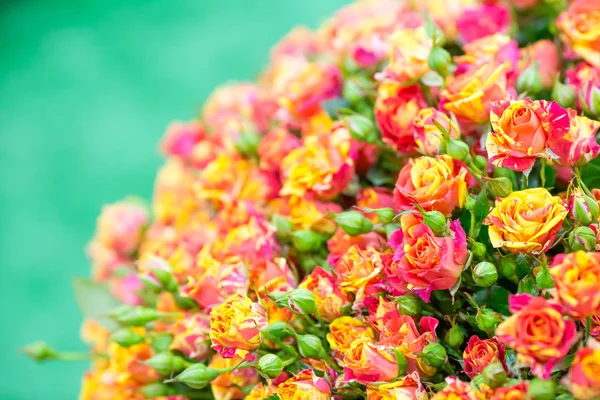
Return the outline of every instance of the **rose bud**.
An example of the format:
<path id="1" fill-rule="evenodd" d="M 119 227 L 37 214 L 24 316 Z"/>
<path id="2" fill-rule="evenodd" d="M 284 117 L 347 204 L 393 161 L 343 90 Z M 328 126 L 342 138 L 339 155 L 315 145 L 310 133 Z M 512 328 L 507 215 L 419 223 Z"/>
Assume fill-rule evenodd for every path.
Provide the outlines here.
<path id="1" fill-rule="evenodd" d="M 174 372 L 178 372 L 190 365 L 183 357 L 175 355 L 170 352 L 164 352 L 156 355 L 149 359 L 144 362 L 162 375 L 168 375 Z"/>
<path id="2" fill-rule="evenodd" d="M 201 363 L 192 365 L 179 374 L 179 375 L 172 379 L 172 381 L 183 383 L 194 389 L 202 389 L 221 374 L 221 371 L 207 366 Z"/>
<path id="3" fill-rule="evenodd" d="M 467 143 L 457 139 L 449 139 L 446 143 L 446 154 L 455 159 L 462 161 L 466 160 L 470 154 L 470 149 Z"/>
<path id="4" fill-rule="evenodd" d="M 266 379 L 274 379 L 281 375 L 283 368 L 283 363 L 281 359 L 277 355 L 271 354 L 267 354 L 260 358 L 257 364 L 257 370 L 261 376 L 262 376 Z"/>
<path id="5" fill-rule="evenodd" d="M 343 119 L 351 134 L 353 138 L 359 141 L 372 144 L 377 142 L 378 138 L 373 121 L 359 114 L 354 114 L 349 116 L 348 116 Z"/>
<path id="6" fill-rule="evenodd" d="M 442 47 L 435 47 L 431 49 L 428 58 L 428 65 L 430 69 L 436 72 L 444 78 L 448 73 L 449 67 L 452 62 L 452 58 L 449 52 Z"/>
<path id="7" fill-rule="evenodd" d="M 508 377 L 505 369 L 503 365 L 499 362 L 495 362 L 485 367 L 482 373 L 483 377 L 483 382 L 492 388 L 497 388 L 503 386 L 506 382 Z"/>
<path id="8" fill-rule="evenodd" d="M 498 324 L 502 320 L 498 313 L 497 313 L 492 310 L 483 307 L 478 310 L 475 320 L 478 328 L 489 335 L 493 335 Z"/>
<path id="9" fill-rule="evenodd" d="M 512 183 L 510 179 L 506 177 L 498 177 L 496 178 L 492 178 L 487 180 L 487 182 L 494 195 L 497 197 L 503 197 L 507 196 L 513 192 L 513 188 Z"/>
<path id="10" fill-rule="evenodd" d="M 373 228 L 373 223 L 361 213 L 357 211 L 348 211 L 337 214 L 334 218 L 335 222 L 350 236 L 355 236 L 371 232 Z"/>
<path id="11" fill-rule="evenodd" d="M 128 328 L 124 328 L 116 331 L 111 334 L 110 340 L 118 344 L 122 347 L 127 347 L 144 342 L 145 338 L 141 335 Z"/>
<path id="12" fill-rule="evenodd" d="M 381 223 L 386 224 L 390 223 L 394 218 L 395 217 L 395 213 L 393 209 L 391 208 L 381 208 L 377 209 L 373 209 L 372 211 L 378 218 Z"/>
<path id="13" fill-rule="evenodd" d="M 438 343 L 430 343 L 424 348 L 421 354 L 421 358 L 425 364 L 434 368 L 438 368 L 444 365 L 447 361 L 447 357 L 446 350 L 443 346 Z"/>
<path id="14" fill-rule="evenodd" d="M 546 380 L 537 378 L 530 381 L 528 393 L 529 397 L 533 400 L 551 400 L 556 399 L 556 385 L 554 381 L 550 379 Z"/>
<path id="15" fill-rule="evenodd" d="M 317 310 L 317 306 L 314 294 L 310 290 L 303 288 L 297 288 L 290 292 L 288 297 L 289 299 L 288 303 L 291 310 L 299 314 L 314 314 Z"/>
<path id="16" fill-rule="evenodd" d="M 276 236 L 278 240 L 288 240 L 294 229 L 294 225 L 290 219 L 285 217 L 278 214 L 274 214 L 271 220 L 271 224 L 273 225 L 276 230 Z"/>
<path id="17" fill-rule="evenodd" d="M 156 382 L 144 386 L 139 389 L 141 394 L 145 396 L 146 398 L 150 399 L 176 395 L 177 393 L 176 389 L 162 383 Z"/>
<path id="18" fill-rule="evenodd" d="M 430 227 L 434 233 L 434 234 L 439 235 L 445 234 L 448 230 L 448 222 L 446 217 L 441 212 L 435 211 L 423 212 L 423 221 L 426 225 Z"/>
<path id="19" fill-rule="evenodd" d="M 488 287 L 492 285 L 497 281 L 498 277 L 498 273 L 496 267 L 492 263 L 485 261 L 479 263 L 473 268 L 472 275 L 475 284 L 481 287 Z"/>
<path id="20" fill-rule="evenodd" d="M 26 346 L 21 349 L 22 352 L 35 361 L 44 361 L 54 359 L 58 356 L 58 353 L 47 345 L 45 342 L 37 342 Z"/>
<path id="21" fill-rule="evenodd" d="M 261 332 L 265 339 L 273 341 L 280 341 L 285 339 L 294 335 L 294 332 L 290 326 L 286 322 L 280 321 L 276 321 L 263 328 Z"/>
<path id="22" fill-rule="evenodd" d="M 451 347 L 456 349 L 460 347 L 464 341 L 464 335 L 462 331 L 458 325 L 454 325 L 445 333 L 445 342 Z"/>
<path id="23" fill-rule="evenodd" d="M 310 334 L 296 336 L 299 351 L 302 356 L 307 358 L 322 359 L 326 354 L 321 341 L 317 336 Z"/>
<path id="24" fill-rule="evenodd" d="M 587 226 L 597 221 L 600 209 L 598 203 L 594 197 L 588 195 L 580 188 L 575 188 L 571 194 L 568 204 L 570 213 L 574 221 L 577 223 Z"/>
<path id="25" fill-rule="evenodd" d="M 539 92 L 542 88 L 542 84 L 538 66 L 534 63 L 533 63 L 523 71 L 519 76 L 516 82 L 515 87 L 518 93 L 523 93 L 534 94 Z"/>
<path id="26" fill-rule="evenodd" d="M 554 85 L 552 92 L 552 99 L 557 102 L 561 106 L 567 108 L 571 108 L 575 102 L 575 92 L 571 85 L 566 85 L 558 81 Z"/>
<path id="27" fill-rule="evenodd" d="M 416 316 L 420 314 L 421 308 L 420 300 L 416 296 L 410 295 L 406 295 L 398 297 L 395 301 L 398 305 L 400 313 L 403 315 L 412 316 Z"/>
<path id="28" fill-rule="evenodd" d="M 576 228 L 569 234 L 568 241 L 569 245 L 573 251 L 583 250 L 588 251 L 593 251 L 596 246 L 597 239 L 596 235 L 593 230 L 588 227 L 581 226 Z"/>
<path id="29" fill-rule="evenodd" d="M 155 309 L 146 307 L 139 306 L 137 307 L 131 307 L 130 309 L 115 316 L 115 319 L 120 323 L 129 326 L 144 326 L 149 323 L 157 320 L 162 317 L 163 313 L 160 312 Z"/>
<path id="30" fill-rule="evenodd" d="M 324 237 L 314 231 L 310 230 L 300 230 L 293 232 L 292 237 L 293 244 L 296 249 L 301 252 L 311 252 L 317 250 L 322 246 L 325 241 Z"/>

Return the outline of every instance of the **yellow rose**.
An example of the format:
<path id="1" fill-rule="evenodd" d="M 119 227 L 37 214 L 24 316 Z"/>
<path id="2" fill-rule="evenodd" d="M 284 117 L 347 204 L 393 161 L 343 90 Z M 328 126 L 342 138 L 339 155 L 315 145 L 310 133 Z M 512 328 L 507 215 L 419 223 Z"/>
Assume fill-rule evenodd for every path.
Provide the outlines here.
<path id="1" fill-rule="evenodd" d="M 341 354 L 345 353 L 349 350 L 352 343 L 357 339 L 363 337 L 375 338 L 371 328 L 367 327 L 364 323 L 357 319 L 349 316 L 343 316 L 333 321 L 330 325 L 330 333 L 327 334 L 327 340 L 333 350 Z"/>
<path id="2" fill-rule="evenodd" d="M 561 226 L 568 212 L 561 199 L 551 195 L 545 188 L 534 188 L 515 192 L 502 199 L 497 200 L 495 207 L 483 222 L 490 226 L 489 234 L 492 245 L 496 248 L 503 248 L 515 253 L 523 252 L 537 254 L 544 252 L 551 247 L 556 233 Z"/>
<path id="3" fill-rule="evenodd" d="M 578 0 L 572 2 L 568 10 L 558 17 L 556 24 L 562 34 L 562 38 L 571 46 L 573 50 L 589 63 L 600 68 L 600 0 Z"/>
<path id="4" fill-rule="evenodd" d="M 389 36 L 388 40 L 391 49 L 390 62 L 386 69 L 382 73 L 380 79 L 391 80 L 403 84 L 410 84 L 418 79 L 429 71 L 428 59 L 432 46 L 432 41 L 427 34 L 425 28 L 422 26 L 415 29 L 402 29 Z"/>
<path id="5" fill-rule="evenodd" d="M 420 381 L 419 375 L 416 371 L 392 383 L 374 384 L 369 384 L 367 387 L 367 400 L 424 400 L 428 399 L 428 396 Z"/>
<path id="6" fill-rule="evenodd" d="M 318 378 L 310 368 L 299 372 L 289 379 L 279 384 L 277 388 L 277 394 L 281 400 L 330 400 L 331 396 L 331 389 L 327 381 L 323 378 Z"/>

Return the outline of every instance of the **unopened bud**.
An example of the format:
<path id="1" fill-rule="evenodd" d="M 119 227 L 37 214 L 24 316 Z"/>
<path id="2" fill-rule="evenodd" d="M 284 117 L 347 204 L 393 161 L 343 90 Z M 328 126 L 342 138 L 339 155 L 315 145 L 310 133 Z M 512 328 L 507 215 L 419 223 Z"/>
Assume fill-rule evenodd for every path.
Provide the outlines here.
<path id="1" fill-rule="evenodd" d="M 433 233 L 437 235 L 441 234 L 445 234 L 448 230 L 448 226 L 447 219 L 445 215 L 438 211 L 429 211 L 423 213 L 424 223 L 432 229 Z"/>
<path id="2" fill-rule="evenodd" d="M 346 79 L 344 83 L 342 94 L 345 99 L 352 104 L 356 104 L 364 100 L 365 96 L 365 91 L 362 89 L 357 81 L 353 79 Z"/>
<path id="3" fill-rule="evenodd" d="M 58 353 L 47 345 L 45 342 L 37 342 L 26 346 L 21 349 L 22 352 L 35 361 L 44 361 L 54 359 L 57 357 Z"/>
<path id="4" fill-rule="evenodd" d="M 541 79 L 537 65 L 533 63 L 523 71 L 521 73 L 517 79 L 515 86 L 516 90 L 520 93 L 526 92 L 530 94 L 534 94 L 540 92 L 542 88 L 542 84 Z"/>
<path id="5" fill-rule="evenodd" d="M 317 310 L 317 306 L 314 295 L 310 290 L 303 288 L 297 288 L 290 292 L 288 297 L 289 301 L 288 303 L 291 310 L 299 314 L 314 314 Z"/>
<path id="6" fill-rule="evenodd" d="M 464 341 L 464 334 L 458 325 L 454 325 L 445 333 L 445 342 L 451 347 L 456 349 L 460 347 Z"/>
<path id="7" fill-rule="evenodd" d="M 273 354 L 267 354 L 260 358 L 257 364 L 257 370 L 261 376 L 262 376 L 266 379 L 272 379 L 276 378 L 282 374 L 283 368 L 283 363 L 281 359 L 277 356 Z"/>
<path id="8" fill-rule="evenodd" d="M 367 233 L 372 231 L 373 227 L 373 223 L 368 219 L 361 213 L 357 211 L 346 211 L 335 215 L 334 221 L 350 236 L 355 236 Z"/>
<path id="9" fill-rule="evenodd" d="M 478 169 L 482 171 L 486 171 L 488 165 L 488 161 L 487 158 L 481 155 L 477 155 L 473 158 L 473 162 Z"/>
<path id="10" fill-rule="evenodd" d="M 309 358 L 320 359 L 324 357 L 325 353 L 321 340 L 317 336 L 310 334 L 304 335 L 297 335 L 297 343 L 300 354 L 304 357 Z"/>
<path id="11" fill-rule="evenodd" d="M 292 240 L 295 248 L 301 252 L 311 252 L 317 250 L 321 247 L 324 242 L 324 238 L 316 232 L 311 230 L 299 230 L 292 233 Z"/>
<path id="12" fill-rule="evenodd" d="M 277 321 L 270 324 L 261 330 L 263 337 L 268 340 L 275 341 L 280 341 L 285 339 L 294 335 L 294 332 L 290 326 L 285 322 L 281 321 Z"/>
<path id="13" fill-rule="evenodd" d="M 516 272 L 516 263 L 515 256 L 511 254 L 500 259 L 500 267 L 499 272 L 502 277 L 509 279 L 514 281 L 517 277 Z"/>
<path id="14" fill-rule="evenodd" d="M 288 239 L 292 232 L 294 227 L 292 221 L 288 218 L 285 217 L 278 214 L 274 214 L 271 220 L 271 224 L 275 227 L 276 231 L 276 237 L 280 240 L 284 239 Z"/>
<path id="15" fill-rule="evenodd" d="M 556 383 L 552 380 L 546 380 L 535 378 L 530 381 L 528 393 L 529 397 L 533 400 L 551 400 L 556 398 Z"/>
<path id="16" fill-rule="evenodd" d="M 503 366 L 500 362 L 496 362 L 489 365 L 483 370 L 482 374 L 483 378 L 483 382 L 487 385 L 492 388 L 497 388 L 503 386 L 506 382 L 508 378 L 506 371 Z"/>
<path id="17" fill-rule="evenodd" d="M 500 177 L 496 178 L 491 178 L 487 180 L 489 186 L 491 190 L 496 197 L 504 197 L 512 193 L 513 189 L 512 182 L 509 178 L 505 177 Z"/>
<path id="18" fill-rule="evenodd" d="M 261 137 L 258 133 L 251 129 L 247 129 L 240 132 L 238 139 L 235 145 L 237 150 L 244 156 L 255 156 L 257 153 L 257 149 L 259 144 L 261 140 Z"/>
<path id="19" fill-rule="evenodd" d="M 152 273 L 157 279 L 161 285 L 163 289 L 169 292 L 176 292 L 179 290 L 179 286 L 177 280 L 173 275 L 171 270 L 167 270 L 160 268 L 152 268 Z"/>
<path id="20" fill-rule="evenodd" d="M 114 332 L 110 335 L 110 340 L 118 344 L 122 347 L 128 347 L 144 342 L 145 338 L 141 335 L 128 328 L 124 328 L 118 330 Z"/>
<path id="21" fill-rule="evenodd" d="M 430 52 L 428 59 L 428 64 L 431 70 L 435 71 L 443 77 L 447 75 L 449 70 L 449 67 L 452 61 L 452 57 L 448 51 L 441 47 L 433 47 Z"/>
<path id="22" fill-rule="evenodd" d="M 220 375 L 221 371 L 213 368 L 208 367 L 203 364 L 199 363 L 192 365 L 186 369 L 176 377 L 173 380 L 177 382 L 181 382 L 194 389 L 201 389 L 205 387 L 212 381 Z"/>
<path id="23" fill-rule="evenodd" d="M 575 222 L 586 226 L 597 221 L 600 209 L 596 199 L 583 192 L 584 191 L 579 188 L 574 189 L 569 198 L 569 210 L 572 217 Z"/>
<path id="24" fill-rule="evenodd" d="M 404 295 L 397 298 L 396 297 L 396 301 L 399 307 L 399 310 L 402 315 L 412 316 L 416 316 L 420 314 L 421 309 L 420 300 L 416 296 L 410 295 Z"/>
<path id="25" fill-rule="evenodd" d="M 477 242 L 472 242 L 471 245 L 471 250 L 473 254 L 476 259 L 483 259 L 485 256 L 487 251 L 486 247 L 483 243 Z"/>
<path id="26" fill-rule="evenodd" d="M 468 145 L 464 142 L 460 140 L 454 139 L 449 139 L 446 144 L 446 153 L 451 157 L 460 161 L 464 161 L 470 153 L 470 149 Z"/>
<path id="27" fill-rule="evenodd" d="M 551 95 L 553 100 L 557 102 L 561 106 L 565 108 L 570 108 L 574 105 L 575 101 L 575 91 L 570 85 L 566 85 L 562 83 L 557 81 L 554 86 Z"/>
<path id="28" fill-rule="evenodd" d="M 570 234 L 568 238 L 569 244 L 573 251 L 581 250 L 590 251 L 594 251 L 595 249 L 597 239 L 595 234 L 593 230 L 588 227 L 581 226 L 574 229 Z"/>
<path id="29" fill-rule="evenodd" d="M 489 335 L 493 335 L 499 322 L 502 320 L 497 313 L 491 310 L 484 307 L 478 310 L 475 320 L 478 328 Z"/>
<path id="30" fill-rule="evenodd" d="M 139 389 L 142 395 L 149 399 L 153 399 L 161 397 L 171 396 L 176 394 L 177 392 L 175 389 L 162 383 L 156 382 L 144 386 Z"/>
<path id="31" fill-rule="evenodd" d="M 372 212 L 376 214 L 379 219 L 380 223 L 386 224 L 391 222 L 395 216 L 394 210 L 391 208 L 382 208 L 378 209 L 373 209 L 373 211 Z"/>
<path id="32" fill-rule="evenodd" d="M 350 132 L 353 138 L 359 141 L 367 143 L 376 143 L 378 139 L 378 136 L 376 132 L 375 126 L 372 120 L 362 115 L 358 114 L 354 114 L 343 118 L 346 126 Z"/>
<path id="33" fill-rule="evenodd" d="M 488 287 L 492 285 L 497 281 L 498 277 L 498 273 L 496 267 L 492 263 L 485 261 L 479 263 L 473 268 L 472 275 L 474 281 L 477 286 L 484 287 Z"/>
<path id="34" fill-rule="evenodd" d="M 130 326 L 143 326 L 160 318 L 162 314 L 156 310 L 152 308 L 137 306 L 139 307 L 132 307 L 129 311 L 117 316 L 115 318 L 119 323 Z"/>
<path id="35" fill-rule="evenodd" d="M 162 375 L 167 375 L 173 372 L 178 372 L 182 370 L 187 366 L 188 366 L 188 362 L 182 357 L 174 354 L 170 352 L 164 352 L 156 355 L 149 359 L 144 362 L 155 370 Z"/>
<path id="36" fill-rule="evenodd" d="M 441 345 L 437 343 L 431 343 L 424 347 L 421 355 L 422 359 L 426 365 L 436 368 L 442 367 L 447 361 L 447 354 L 445 348 Z"/>

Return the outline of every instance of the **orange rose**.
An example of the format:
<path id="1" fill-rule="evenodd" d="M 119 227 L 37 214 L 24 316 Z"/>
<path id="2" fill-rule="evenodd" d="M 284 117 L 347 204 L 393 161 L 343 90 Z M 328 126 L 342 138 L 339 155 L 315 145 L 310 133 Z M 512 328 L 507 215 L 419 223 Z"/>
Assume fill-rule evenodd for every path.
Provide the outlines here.
<path id="1" fill-rule="evenodd" d="M 483 372 L 483 371 L 487 366 L 496 362 L 501 362 L 505 369 L 507 369 L 505 361 L 505 350 L 503 345 L 499 343 L 495 338 L 481 340 L 478 336 L 474 335 L 470 339 L 466 348 L 463 353 L 463 358 L 465 365 L 465 373 L 471 378 Z"/>
<path id="2" fill-rule="evenodd" d="M 467 185 L 470 179 L 470 175 L 465 164 L 446 155 L 439 155 L 434 158 L 425 156 L 412 159 L 403 167 L 399 174 L 394 191 L 394 202 L 397 208 L 403 210 L 416 209 L 416 203 L 428 211 L 435 210 L 447 215 L 451 214 L 456 207 L 463 207 L 467 194 Z"/>
<path id="3" fill-rule="evenodd" d="M 260 167 L 265 170 L 278 172 L 283 159 L 293 150 L 301 146 L 302 142 L 300 139 L 290 133 L 284 127 L 279 127 L 272 130 L 263 137 L 259 143 L 257 151 L 260 161 Z"/>
<path id="4" fill-rule="evenodd" d="M 560 15 L 556 22 L 557 26 L 561 32 L 563 40 L 570 45 L 575 52 L 585 60 L 596 67 L 600 67 L 600 36 L 598 32 L 600 29 L 600 0 L 576 0 L 571 3 L 567 11 Z"/>
<path id="5" fill-rule="evenodd" d="M 392 383 L 374 384 L 369 384 L 367 387 L 367 400 L 426 400 L 428 397 L 417 372 L 414 372 L 404 377 L 399 379 Z"/>
<path id="6" fill-rule="evenodd" d="M 312 370 L 309 369 L 299 372 L 291 378 L 279 384 L 276 392 L 281 400 L 330 400 L 331 396 L 331 390 L 330 386 L 324 378 L 317 377 Z"/>
<path id="7" fill-rule="evenodd" d="M 569 314 L 578 319 L 589 317 L 600 313 L 600 291 L 598 290 L 600 283 L 600 253 L 589 253 L 582 251 L 568 254 L 560 254 L 555 257 L 550 272 L 554 279 L 556 290 L 556 296 L 561 305 L 566 309 Z"/>
<path id="8" fill-rule="evenodd" d="M 342 307 L 350 303 L 350 299 L 344 294 L 342 294 L 332 274 L 320 267 L 316 267 L 304 280 L 299 286 L 309 290 L 315 295 L 315 299 L 320 315 L 325 321 L 330 322 L 338 318 L 342 315 Z"/>
<path id="9" fill-rule="evenodd" d="M 191 314 L 190 315 L 174 324 L 171 330 L 174 339 L 168 349 L 180 351 L 188 357 L 196 359 L 204 359 L 210 354 L 209 335 L 209 319 L 207 315 L 199 313 Z"/>
<path id="10" fill-rule="evenodd" d="M 529 400 L 528 392 L 529 386 L 529 381 L 522 381 L 512 386 L 506 387 L 502 387 L 494 390 L 489 400 Z"/>
<path id="11" fill-rule="evenodd" d="M 444 389 L 435 394 L 430 400 L 482 400 L 486 399 L 486 396 L 478 390 L 474 388 L 468 383 L 461 381 L 456 377 L 446 377 L 447 386 Z"/>
<path id="12" fill-rule="evenodd" d="M 553 138 L 559 138 L 567 134 L 570 128 L 570 116 L 567 110 L 561 107 L 556 102 L 536 101 L 527 98 L 519 101 L 498 101 L 493 104 L 490 114 L 490 118 L 492 126 L 492 132 L 487 136 L 486 147 L 490 161 L 497 167 L 506 167 L 516 171 L 528 173 L 531 169 L 537 158 L 543 158 L 550 159 L 552 154 L 549 150 L 548 139 Z"/>
<path id="13" fill-rule="evenodd" d="M 345 354 L 344 359 L 344 381 L 356 381 L 365 384 L 380 381 L 385 381 L 389 382 L 398 376 L 398 366 L 391 348 L 376 344 L 371 337 L 362 337 L 355 340 Z"/>
<path id="14" fill-rule="evenodd" d="M 457 139 L 460 137 L 460 130 L 457 124 L 444 113 L 434 108 L 430 107 L 421 109 L 413 121 L 413 131 L 416 145 L 421 152 L 427 155 L 434 156 L 439 154 L 443 134 L 438 125 L 444 128 L 449 135 L 450 138 Z"/>
<path id="15" fill-rule="evenodd" d="M 211 310 L 210 317 L 210 337 L 212 344 L 212 348 L 221 354 L 224 358 L 230 358 L 236 356 L 245 357 L 249 356 L 249 353 L 257 349 L 261 342 L 261 329 L 266 326 L 268 322 L 264 309 L 245 295 L 239 294 L 234 294 L 228 298 L 221 304 Z"/>
<path id="16" fill-rule="evenodd" d="M 596 133 L 600 127 L 600 122 L 582 116 L 576 115 L 573 110 L 570 129 L 561 137 L 553 138 L 549 139 L 549 145 L 553 152 L 559 157 L 554 161 L 558 164 L 566 166 L 572 166 L 574 165 L 581 166 L 586 164 L 595 158 L 600 153 L 600 147 L 596 139 Z"/>
<path id="17" fill-rule="evenodd" d="M 567 209 L 559 198 L 552 196 L 545 188 L 534 188 L 515 192 L 504 198 L 497 200 L 495 206 L 483 222 L 490 226 L 489 231 L 490 241 L 495 248 L 503 248 L 514 253 L 523 252 L 537 254 L 544 252 L 552 246 L 555 235 L 562 225 L 563 221 L 568 213 Z"/>
<path id="18" fill-rule="evenodd" d="M 554 366 L 567 355 L 572 345 L 577 339 L 575 323 L 570 320 L 566 320 L 562 315 L 562 309 L 559 305 L 552 303 L 541 297 L 533 297 L 527 294 L 510 295 L 509 304 L 512 315 L 497 327 L 496 332 L 498 340 L 517 352 L 519 360 L 530 367 L 534 375 L 543 379 L 548 379 Z"/>
<path id="19" fill-rule="evenodd" d="M 595 348 L 585 347 L 577 351 L 568 374 L 565 378 L 565 383 L 575 398 L 579 400 L 595 400 L 600 398 L 600 349 L 596 343 Z"/>
<path id="20" fill-rule="evenodd" d="M 379 274 L 383 267 L 380 253 L 373 250 L 361 251 L 358 246 L 354 245 L 344 254 L 334 268 L 335 273 L 338 275 L 339 285 L 343 294 L 355 294 L 355 301 L 363 298 L 367 294 L 372 294 L 375 284 L 380 281 Z"/>
<path id="21" fill-rule="evenodd" d="M 428 59 L 432 46 L 432 39 L 428 36 L 424 26 L 413 29 L 403 29 L 399 30 L 387 38 L 391 48 L 391 54 L 389 64 L 377 78 L 381 80 L 390 80 L 405 85 L 414 83 L 422 76 L 429 71 Z"/>
<path id="22" fill-rule="evenodd" d="M 362 322 L 355 318 L 348 316 L 342 316 L 331 323 L 329 327 L 330 333 L 327 334 L 327 340 L 333 350 L 342 356 L 349 350 L 352 343 L 356 340 L 362 337 L 369 337 L 374 340 L 374 334 L 371 328 L 367 326 Z"/>
<path id="23" fill-rule="evenodd" d="M 466 71 L 461 71 L 455 75 L 447 78 L 446 87 L 441 94 L 444 109 L 456 115 L 460 120 L 470 124 L 483 124 L 489 121 L 489 106 L 492 102 L 515 97 L 514 89 L 509 89 L 509 81 L 507 75 L 511 65 L 507 62 L 499 65 L 489 62 L 480 64 L 474 64 L 469 66 Z"/>

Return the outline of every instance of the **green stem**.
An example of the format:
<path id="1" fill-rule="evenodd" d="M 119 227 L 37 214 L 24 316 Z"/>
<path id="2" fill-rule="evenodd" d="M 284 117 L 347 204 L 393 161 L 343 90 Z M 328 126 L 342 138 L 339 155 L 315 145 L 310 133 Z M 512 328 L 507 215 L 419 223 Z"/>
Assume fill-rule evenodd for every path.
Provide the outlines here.
<path id="1" fill-rule="evenodd" d="M 327 363 L 329 365 L 333 368 L 336 372 L 341 373 L 343 372 L 343 369 L 339 367 L 335 361 L 326 353 L 325 353 L 323 358 Z"/>
<path id="2" fill-rule="evenodd" d="M 94 356 L 88 353 L 79 353 L 66 352 L 62 353 L 58 353 L 55 357 L 56 360 L 65 361 L 84 361 L 91 360 L 95 357 Z"/>
<path id="3" fill-rule="evenodd" d="M 296 357 L 295 357 L 287 360 L 283 361 L 283 368 L 284 368 L 294 363 L 300 359 Z"/>
<path id="4" fill-rule="evenodd" d="M 525 173 L 522 173 L 521 180 L 521 190 L 523 190 L 527 189 L 528 185 L 528 181 L 527 176 Z"/>
<path id="5" fill-rule="evenodd" d="M 592 319 L 591 317 L 587 317 L 586 319 L 585 334 L 585 341 L 587 342 L 591 335 L 591 331 Z"/>
<path id="6" fill-rule="evenodd" d="M 540 177 L 541 179 L 542 187 L 543 189 L 546 185 L 546 170 L 545 172 L 546 166 L 546 160 L 542 158 L 541 163 Z"/>

